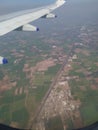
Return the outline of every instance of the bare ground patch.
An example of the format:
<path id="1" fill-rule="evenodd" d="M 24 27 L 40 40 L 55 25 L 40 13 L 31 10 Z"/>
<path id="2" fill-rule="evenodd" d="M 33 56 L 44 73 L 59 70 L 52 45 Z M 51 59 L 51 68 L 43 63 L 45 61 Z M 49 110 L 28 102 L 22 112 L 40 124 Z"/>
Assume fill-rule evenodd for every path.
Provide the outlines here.
<path id="1" fill-rule="evenodd" d="M 16 86 L 17 82 L 16 82 L 11 83 L 10 80 L 10 79 L 6 74 L 3 79 L 3 80 L 0 81 L 0 92 L 3 92 L 8 90 L 11 89 L 11 88 Z"/>
<path id="2" fill-rule="evenodd" d="M 90 52 L 89 51 L 77 48 L 75 51 L 77 53 L 81 53 L 87 56 L 91 55 L 90 54 Z"/>
<path id="3" fill-rule="evenodd" d="M 95 85 L 91 85 L 91 89 L 94 90 L 98 90 L 98 87 Z"/>

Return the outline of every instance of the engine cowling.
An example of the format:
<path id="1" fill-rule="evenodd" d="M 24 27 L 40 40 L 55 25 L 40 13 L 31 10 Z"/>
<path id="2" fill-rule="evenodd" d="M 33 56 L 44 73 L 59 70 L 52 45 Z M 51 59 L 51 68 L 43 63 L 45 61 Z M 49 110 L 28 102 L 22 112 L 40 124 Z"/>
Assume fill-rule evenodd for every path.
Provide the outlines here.
<path id="1" fill-rule="evenodd" d="M 58 16 L 52 13 L 50 13 L 46 15 L 41 18 L 56 18 Z"/>
<path id="2" fill-rule="evenodd" d="M 0 64 L 7 64 L 8 62 L 9 61 L 5 58 L 1 56 L 0 57 Z"/>
<path id="3" fill-rule="evenodd" d="M 39 28 L 35 26 L 28 24 L 24 25 L 23 26 L 16 29 L 18 31 L 39 31 Z"/>

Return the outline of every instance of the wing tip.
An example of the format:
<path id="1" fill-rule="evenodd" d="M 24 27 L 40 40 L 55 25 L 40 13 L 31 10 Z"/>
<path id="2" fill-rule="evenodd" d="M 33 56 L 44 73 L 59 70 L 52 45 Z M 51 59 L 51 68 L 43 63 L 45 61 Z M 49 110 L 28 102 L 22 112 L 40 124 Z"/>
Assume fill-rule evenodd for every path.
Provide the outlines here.
<path id="1" fill-rule="evenodd" d="M 67 1 L 63 0 L 57 0 L 56 4 L 57 2 L 57 5 L 62 5 Z"/>

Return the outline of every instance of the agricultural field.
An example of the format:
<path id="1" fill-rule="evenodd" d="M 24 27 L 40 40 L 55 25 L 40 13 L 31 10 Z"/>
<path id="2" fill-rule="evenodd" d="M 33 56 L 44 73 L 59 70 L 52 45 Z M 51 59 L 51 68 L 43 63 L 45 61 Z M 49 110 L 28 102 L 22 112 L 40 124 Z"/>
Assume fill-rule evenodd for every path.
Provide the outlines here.
<path id="1" fill-rule="evenodd" d="M 97 98 L 98 100 L 98 54 L 97 50 L 98 46 L 98 39 L 96 35 L 98 34 L 98 29 L 97 32 L 95 30 L 90 32 L 90 29 L 89 32 L 87 34 L 89 41 L 90 42 L 87 42 L 87 38 L 81 37 L 82 41 L 82 44 L 84 41 L 85 45 L 86 46 L 76 46 L 73 53 L 77 55 L 77 59 L 74 59 L 72 63 L 72 68 L 69 72 L 69 75 L 71 78 L 69 82 L 70 86 L 71 86 L 71 90 L 72 94 L 77 101 L 78 98 L 81 102 L 81 104 L 80 111 L 83 122 L 83 125 L 86 126 L 91 124 L 97 121 L 98 121 L 98 102 Z"/>
<path id="2" fill-rule="evenodd" d="M 98 47 L 98 30 L 94 25 L 90 26 L 86 26 L 84 31 L 81 26 L 74 28 L 67 29 L 65 36 L 65 30 L 61 35 L 57 33 L 55 37 L 51 35 L 51 39 L 49 35 L 47 36 L 34 37 L 25 33 L 17 35 L 16 36 L 14 32 L 11 37 L 1 38 L 0 42 L 1 46 L 1 50 L 0 54 L 8 58 L 9 62 L 6 66 L 0 66 L 0 121 L 1 123 L 20 128 L 29 128 L 29 124 L 31 123 L 32 118 L 36 112 L 40 105 L 42 100 L 49 89 L 56 75 L 60 69 L 65 59 L 68 55 L 72 47 L 73 47 L 72 53 L 70 54 L 70 58 L 73 58 L 69 65 L 71 67 L 65 75 L 65 76 L 69 77 L 68 81 L 72 95 L 74 100 L 78 100 L 81 102 L 81 106 L 79 108 L 80 113 L 83 124 L 85 126 L 97 121 L 98 117 L 98 103 L 97 98 L 98 100 L 98 51 L 97 53 Z M 45 126 L 47 130 L 49 125 L 50 125 L 51 130 L 54 129 L 55 124 L 58 123 L 58 128 L 63 130 L 63 126 L 61 120 L 58 115 L 52 119 L 51 117 L 49 121 L 45 122 Z M 69 130 L 74 127 L 73 123 L 71 119 L 66 121 Z"/>
<path id="3" fill-rule="evenodd" d="M 52 82 L 52 81 L 59 70 L 61 66 L 64 59 L 63 57 L 61 61 L 62 62 L 59 61 L 61 56 L 62 58 L 64 54 L 65 54 L 63 49 L 58 45 L 60 44 L 56 45 L 55 40 L 49 44 L 44 39 L 40 38 L 34 38 L 33 36 L 33 41 L 31 37 L 23 37 L 22 35 L 18 36 L 16 34 L 14 39 L 14 33 L 13 36 L 9 38 L 1 39 L 0 44 L 1 42 L 1 54 L 7 58 L 8 58 L 9 62 L 6 66 L 0 66 L 0 122 L 9 125 L 20 128 L 24 128 L 29 127 L 29 123 L 31 119 L 42 100 L 49 88 Z M 7 46 L 6 50 L 5 46 Z M 58 42 L 59 44 L 59 39 Z"/>

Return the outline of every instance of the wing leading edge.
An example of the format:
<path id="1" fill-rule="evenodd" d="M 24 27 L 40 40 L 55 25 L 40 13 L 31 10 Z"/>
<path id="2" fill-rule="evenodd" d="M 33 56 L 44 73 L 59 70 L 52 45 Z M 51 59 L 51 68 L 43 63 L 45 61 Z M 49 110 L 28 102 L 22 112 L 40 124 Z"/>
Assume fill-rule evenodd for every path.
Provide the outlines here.
<path id="1" fill-rule="evenodd" d="M 57 0 L 54 4 L 47 6 L 35 9 L 36 10 L 28 10 L 24 12 L 21 13 L 21 12 L 17 14 L 17 13 L 7 16 L 7 19 L 4 20 L 0 22 L 0 36 L 4 35 L 11 31 L 21 28 L 25 27 L 26 26 L 27 28 L 27 24 L 40 18 L 46 16 L 47 18 L 49 17 L 53 17 L 53 14 L 50 14 L 52 11 L 61 6 L 65 3 L 65 0 Z M 31 32 L 32 30 L 32 29 L 35 27 L 32 27 Z M 38 30 L 38 29 L 39 28 L 35 29 Z"/>

